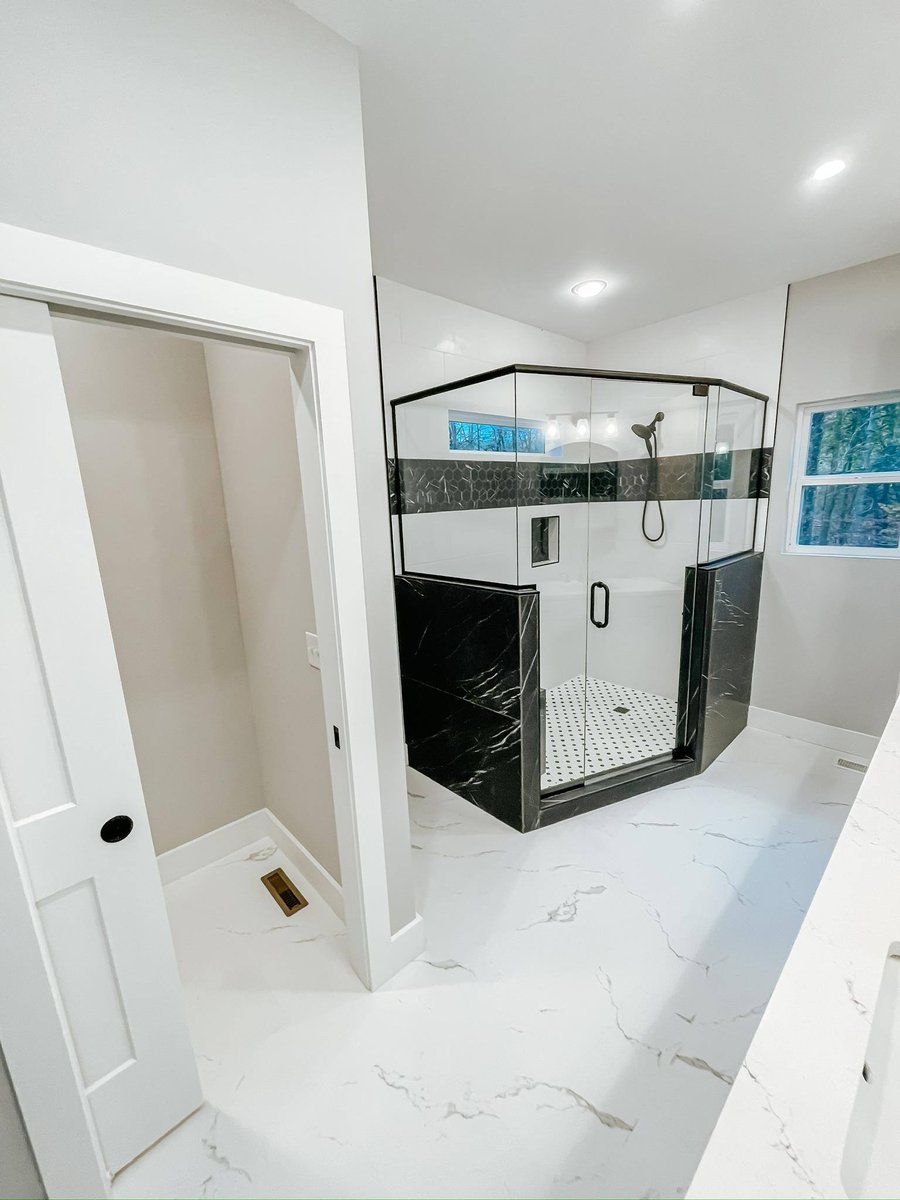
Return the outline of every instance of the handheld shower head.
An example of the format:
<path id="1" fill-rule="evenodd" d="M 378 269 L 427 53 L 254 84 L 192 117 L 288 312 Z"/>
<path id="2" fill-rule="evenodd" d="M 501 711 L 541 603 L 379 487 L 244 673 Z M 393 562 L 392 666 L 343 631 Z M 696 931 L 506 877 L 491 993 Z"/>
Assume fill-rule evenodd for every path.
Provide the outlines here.
<path id="1" fill-rule="evenodd" d="M 641 527 L 644 538 L 649 542 L 660 542 L 665 532 L 665 519 L 658 489 L 658 448 L 656 427 L 664 418 L 665 414 L 659 410 L 648 425 L 636 423 L 631 426 L 633 433 L 644 441 L 650 463 L 647 468 L 646 487 L 642 514 Z M 651 502 L 657 505 L 659 515 L 660 531 L 656 536 L 650 536 L 647 529 L 647 519 L 648 509 Z"/>
<path id="2" fill-rule="evenodd" d="M 642 424 L 636 423 L 631 426 L 632 432 L 646 442 L 649 450 L 652 433 L 651 428 Z"/>
<path id="3" fill-rule="evenodd" d="M 648 453 L 652 453 L 651 440 L 656 432 L 657 423 L 663 420 L 665 415 L 663 412 L 657 412 L 649 426 L 637 423 L 631 426 L 632 432 L 644 441 L 648 449 Z"/>

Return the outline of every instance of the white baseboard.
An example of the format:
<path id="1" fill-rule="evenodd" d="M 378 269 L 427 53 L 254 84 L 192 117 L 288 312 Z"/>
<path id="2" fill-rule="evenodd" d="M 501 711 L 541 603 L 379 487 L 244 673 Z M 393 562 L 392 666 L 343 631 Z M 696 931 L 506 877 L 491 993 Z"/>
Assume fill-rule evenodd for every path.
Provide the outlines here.
<path id="1" fill-rule="evenodd" d="M 171 883 L 240 849 L 250 843 L 272 834 L 267 809 L 260 809 L 159 855 L 157 860 L 163 885 Z"/>
<path id="2" fill-rule="evenodd" d="M 342 887 L 319 862 L 269 809 L 263 809 L 269 821 L 268 835 L 313 886 L 341 920 L 345 920 Z"/>
<path id="3" fill-rule="evenodd" d="M 270 838 L 328 904 L 340 919 L 344 919 L 343 896 L 341 886 L 331 875 L 268 808 L 263 808 L 159 855 L 157 859 L 162 883 L 168 884 L 218 860 L 262 838 Z"/>
<path id="4" fill-rule="evenodd" d="M 749 726 L 854 756 L 869 761 L 880 739 L 874 736 L 750 705 L 748 720 Z"/>

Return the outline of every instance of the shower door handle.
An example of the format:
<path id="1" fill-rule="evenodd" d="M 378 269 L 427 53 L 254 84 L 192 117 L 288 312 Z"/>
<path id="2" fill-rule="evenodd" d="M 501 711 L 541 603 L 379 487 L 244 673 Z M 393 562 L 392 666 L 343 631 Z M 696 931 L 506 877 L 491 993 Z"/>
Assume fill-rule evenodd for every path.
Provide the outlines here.
<path id="1" fill-rule="evenodd" d="M 599 580 L 591 584 L 589 606 L 589 614 L 591 622 L 598 628 L 605 628 L 609 622 L 610 591 L 608 586 Z M 602 620 L 597 618 L 595 614 L 595 599 L 597 589 L 601 589 L 604 594 L 604 608 Z"/>

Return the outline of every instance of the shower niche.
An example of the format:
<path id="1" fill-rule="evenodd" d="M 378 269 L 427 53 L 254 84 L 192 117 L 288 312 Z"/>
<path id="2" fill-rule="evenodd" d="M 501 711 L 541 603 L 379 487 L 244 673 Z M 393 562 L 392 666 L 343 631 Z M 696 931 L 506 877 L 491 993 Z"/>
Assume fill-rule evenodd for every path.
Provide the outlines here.
<path id="1" fill-rule="evenodd" d="M 706 767 L 746 724 L 762 557 L 755 546 L 759 504 L 767 495 L 770 453 L 763 445 L 767 397 L 723 380 L 516 365 L 393 400 L 393 479 L 399 571 L 396 588 L 404 709 L 410 765 L 523 832 L 696 773 Z"/>

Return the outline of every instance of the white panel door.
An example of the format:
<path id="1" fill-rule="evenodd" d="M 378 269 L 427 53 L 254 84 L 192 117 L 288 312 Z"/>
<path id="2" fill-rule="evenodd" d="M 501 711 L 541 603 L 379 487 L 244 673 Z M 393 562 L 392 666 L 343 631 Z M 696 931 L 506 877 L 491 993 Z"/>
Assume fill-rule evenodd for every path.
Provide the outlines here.
<path id="1" fill-rule="evenodd" d="M 48 311 L 43 304 L 0 297 L 0 674 L 0 770 L 4 814 L 17 840 L 56 994 L 107 1168 L 112 1175 L 200 1105 L 202 1097 L 186 1024 L 172 945 Z M 122 840 L 104 840 L 100 830 L 113 817 L 125 818 L 107 836 L 131 829 Z"/>

